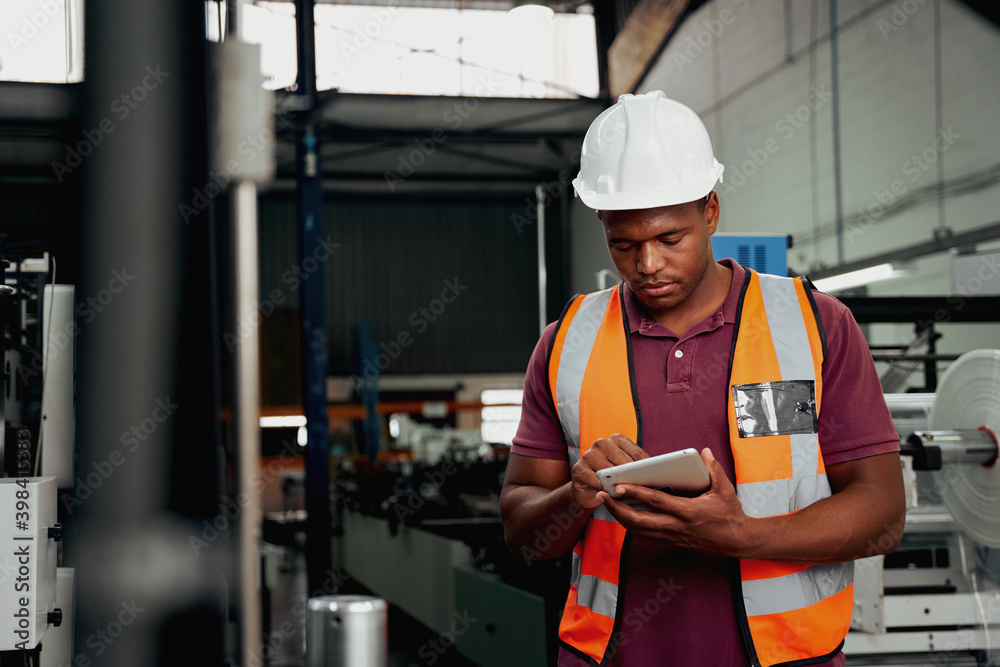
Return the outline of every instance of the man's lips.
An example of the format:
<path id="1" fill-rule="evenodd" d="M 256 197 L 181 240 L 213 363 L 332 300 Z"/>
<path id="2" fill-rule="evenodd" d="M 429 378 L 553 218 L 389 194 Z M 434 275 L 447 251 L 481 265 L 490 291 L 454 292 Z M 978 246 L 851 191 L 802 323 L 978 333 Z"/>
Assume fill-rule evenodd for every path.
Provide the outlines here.
<path id="1" fill-rule="evenodd" d="M 638 288 L 644 294 L 655 297 L 662 296 L 671 293 L 676 287 L 677 283 L 670 281 L 649 283 L 643 285 L 639 285 Z"/>

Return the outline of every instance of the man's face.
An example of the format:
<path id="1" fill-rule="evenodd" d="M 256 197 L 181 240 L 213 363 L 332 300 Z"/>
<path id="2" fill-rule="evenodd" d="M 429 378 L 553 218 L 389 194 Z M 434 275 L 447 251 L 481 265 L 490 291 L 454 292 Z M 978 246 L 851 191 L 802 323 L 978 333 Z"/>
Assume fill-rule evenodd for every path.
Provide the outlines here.
<path id="1" fill-rule="evenodd" d="M 709 237 L 716 231 L 719 214 L 719 206 L 716 194 L 712 192 L 703 212 L 695 202 L 649 209 L 602 211 L 598 214 L 604 225 L 605 235 L 610 254 L 619 274 L 651 314 L 669 311 L 686 302 L 697 289 L 713 259 Z"/>

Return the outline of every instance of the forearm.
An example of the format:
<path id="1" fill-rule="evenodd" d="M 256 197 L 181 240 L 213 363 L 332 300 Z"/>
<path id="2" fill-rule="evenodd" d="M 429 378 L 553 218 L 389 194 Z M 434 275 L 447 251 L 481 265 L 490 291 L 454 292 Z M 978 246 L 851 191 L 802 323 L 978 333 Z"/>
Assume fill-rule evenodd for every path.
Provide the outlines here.
<path id="1" fill-rule="evenodd" d="M 504 527 L 505 540 L 509 549 L 526 561 L 538 559 L 544 560 L 561 556 L 569 552 L 577 542 L 587 521 L 593 512 L 573 500 L 570 481 L 554 489 L 549 489 L 539 486 L 514 484 L 505 489 L 501 497 L 500 511 Z"/>
<path id="2" fill-rule="evenodd" d="M 737 555 L 742 558 L 753 558 L 817 564 L 829 564 L 893 552 L 902 534 L 905 520 L 905 510 L 901 502 L 886 502 L 885 491 L 870 484 L 855 484 L 797 512 L 780 516 L 748 520 L 744 536 L 745 540 Z"/>

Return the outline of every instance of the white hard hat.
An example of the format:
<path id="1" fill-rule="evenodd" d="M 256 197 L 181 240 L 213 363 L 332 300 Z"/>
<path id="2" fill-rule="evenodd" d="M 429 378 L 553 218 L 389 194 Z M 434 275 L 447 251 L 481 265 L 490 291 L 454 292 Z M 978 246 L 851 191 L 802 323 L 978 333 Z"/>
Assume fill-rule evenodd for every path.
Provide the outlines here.
<path id="1" fill-rule="evenodd" d="M 581 157 L 581 169 L 573 184 L 576 192 L 587 206 L 600 210 L 644 209 L 695 201 L 704 198 L 721 179 L 724 168 L 715 158 L 708 132 L 699 117 L 689 108 L 657 90 L 640 95 L 622 94 L 617 103 L 600 114 L 591 125 L 585 137 Z"/>

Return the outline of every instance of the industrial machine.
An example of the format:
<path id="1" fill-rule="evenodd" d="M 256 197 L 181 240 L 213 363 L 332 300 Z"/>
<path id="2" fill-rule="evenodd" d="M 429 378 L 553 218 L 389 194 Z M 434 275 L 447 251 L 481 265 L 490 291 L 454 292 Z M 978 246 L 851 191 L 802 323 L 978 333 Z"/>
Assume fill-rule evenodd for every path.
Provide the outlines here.
<path id="1" fill-rule="evenodd" d="M 998 448 L 997 430 L 1000 425 L 1000 350 L 976 350 L 960 356 L 945 372 L 935 393 L 886 395 L 886 400 L 903 443 L 901 458 L 907 492 L 907 512 L 905 526 L 886 526 L 887 540 L 903 535 L 896 553 L 857 560 L 855 566 L 855 604 L 852 627 L 845 644 L 848 665 L 995 665 L 1000 655 L 1000 588 L 997 582 L 998 563 L 991 550 L 1000 547 L 1000 468 L 997 464 Z"/>
<path id="2" fill-rule="evenodd" d="M 58 665 L 72 660 L 70 629 L 63 625 L 63 607 L 69 620 L 72 616 L 72 568 L 57 568 L 62 529 L 58 520 L 57 489 L 72 486 L 74 329 L 73 287 L 52 284 L 52 264 L 48 253 L 28 244 L 9 244 L 0 248 L 0 264 L 5 272 L 0 288 L 0 327 L 4 342 L 3 372 L 0 387 L 0 545 L 0 665 Z"/>
<path id="3" fill-rule="evenodd" d="M 342 461 L 334 480 L 334 565 L 344 568 L 356 581 L 442 636 L 442 644 L 422 647 L 419 657 L 429 663 L 444 658 L 445 652 L 457 652 L 482 667 L 507 664 L 541 667 L 555 662 L 556 631 L 569 579 L 568 558 L 522 565 L 505 547 L 499 511 L 499 497 L 507 461 L 507 447 L 483 442 L 480 431 L 431 427 L 395 413 L 389 422 L 394 456 L 375 461 Z M 476 623 L 463 623 L 466 618 L 476 618 Z"/>
<path id="4" fill-rule="evenodd" d="M 762 273 L 784 276 L 788 275 L 787 253 L 792 246 L 792 237 L 786 234 L 773 234 L 765 233 L 743 234 L 717 232 L 710 237 L 715 259 L 732 258 L 744 266 L 752 268 Z"/>

